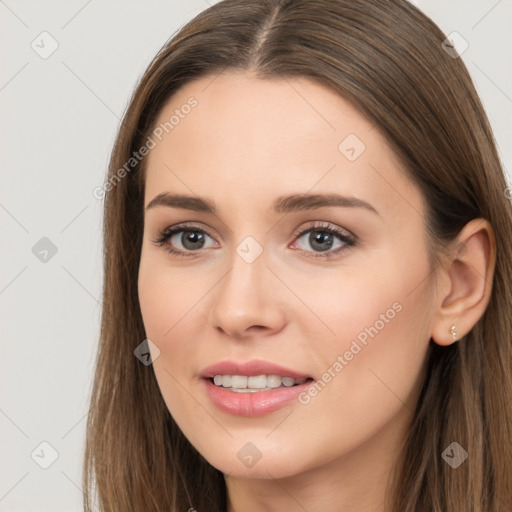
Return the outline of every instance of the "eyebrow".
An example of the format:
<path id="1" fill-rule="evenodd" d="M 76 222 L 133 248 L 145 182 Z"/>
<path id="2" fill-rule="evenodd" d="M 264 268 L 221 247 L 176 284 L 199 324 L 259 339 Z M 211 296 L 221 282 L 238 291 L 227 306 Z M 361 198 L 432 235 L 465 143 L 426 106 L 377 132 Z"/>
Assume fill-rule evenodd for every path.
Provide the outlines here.
<path id="1" fill-rule="evenodd" d="M 324 207 L 360 207 L 379 215 L 379 213 L 372 205 L 365 201 L 354 197 L 346 196 L 335 194 L 295 194 L 291 195 L 278 197 L 274 202 L 272 206 L 273 213 L 286 213 L 294 211 L 307 210 L 311 210 Z M 173 195 L 166 193 L 160 193 L 152 199 L 146 208 L 146 210 L 161 206 L 186 209 L 192 211 L 209 213 L 217 215 L 218 213 L 215 203 L 211 200 L 195 196 L 181 195 Z"/>

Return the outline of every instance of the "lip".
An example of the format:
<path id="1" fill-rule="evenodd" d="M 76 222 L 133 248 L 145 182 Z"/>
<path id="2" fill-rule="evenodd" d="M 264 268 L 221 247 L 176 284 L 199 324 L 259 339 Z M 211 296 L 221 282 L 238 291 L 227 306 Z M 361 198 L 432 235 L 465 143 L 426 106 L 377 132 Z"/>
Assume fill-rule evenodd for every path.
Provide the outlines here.
<path id="1" fill-rule="evenodd" d="M 315 380 L 310 376 L 296 371 L 267 361 L 259 360 L 252 360 L 246 362 L 222 361 L 207 367 L 201 373 L 205 392 L 215 406 L 224 412 L 235 416 L 254 417 L 265 415 L 284 407 L 297 399 L 298 395 L 305 391 Z M 242 393 L 234 392 L 215 385 L 211 380 L 216 375 L 244 375 L 248 376 L 267 375 L 278 375 L 282 377 L 291 377 L 295 379 L 310 379 L 305 382 L 296 386 L 275 388 L 270 390 Z"/>
<path id="2" fill-rule="evenodd" d="M 282 377 L 291 377 L 295 379 L 312 378 L 310 375 L 304 374 L 274 363 L 262 360 L 252 360 L 244 362 L 238 362 L 227 360 L 213 364 L 207 367 L 201 372 L 200 376 L 206 379 L 212 378 L 216 375 L 242 375 L 247 376 L 270 375 L 278 375 Z"/>
<path id="3" fill-rule="evenodd" d="M 207 395 L 217 408 L 224 412 L 235 416 L 254 417 L 262 416 L 275 411 L 293 402 L 298 405 L 297 397 L 309 387 L 314 381 L 310 380 L 298 385 L 290 387 L 281 387 L 270 390 L 244 393 L 233 392 L 221 387 L 217 386 L 207 377 L 202 380 Z"/>

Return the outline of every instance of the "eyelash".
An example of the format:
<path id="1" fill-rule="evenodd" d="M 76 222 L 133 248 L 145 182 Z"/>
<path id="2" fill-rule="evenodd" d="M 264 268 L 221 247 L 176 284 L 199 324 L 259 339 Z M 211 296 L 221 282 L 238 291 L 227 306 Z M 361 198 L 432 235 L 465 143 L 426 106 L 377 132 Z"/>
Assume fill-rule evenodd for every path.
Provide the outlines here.
<path id="1" fill-rule="evenodd" d="M 319 252 L 300 250 L 308 254 L 308 257 L 328 259 L 334 257 L 356 245 L 358 239 L 353 235 L 349 235 L 330 225 L 321 222 L 312 226 L 294 233 L 294 237 L 297 239 L 313 231 L 317 231 L 330 234 L 339 238 L 345 245 L 332 251 Z M 208 232 L 202 229 L 197 226 L 185 224 L 177 224 L 179 225 L 167 228 L 160 232 L 158 238 L 151 241 L 158 246 L 162 246 L 174 235 L 181 232 L 199 232 L 213 238 Z M 174 249 L 169 246 L 164 249 L 169 253 L 179 257 L 193 257 L 195 253 L 200 251 L 190 251 L 186 252 Z"/>

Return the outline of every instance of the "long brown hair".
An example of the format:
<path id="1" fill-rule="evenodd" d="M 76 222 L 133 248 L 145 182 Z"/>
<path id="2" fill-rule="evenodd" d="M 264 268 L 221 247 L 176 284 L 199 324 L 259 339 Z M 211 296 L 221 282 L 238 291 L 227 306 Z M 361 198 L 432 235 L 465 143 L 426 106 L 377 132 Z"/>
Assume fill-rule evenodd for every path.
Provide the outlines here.
<path id="1" fill-rule="evenodd" d="M 446 36 L 430 19 L 405 0 L 224 0 L 201 12 L 164 45 L 139 82 L 121 124 L 111 158 L 105 196 L 104 225 L 104 278 L 101 334 L 88 420 L 83 479 L 85 511 L 91 510 L 95 490 L 102 511 L 226 511 L 226 489 L 222 473 L 210 465 L 185 438 L 168 411 L 159 390 L 152 367 L 140 363 L 133 351 L 146 338 L 136 290 L 143 229 L 144 159 L 119 178 L 119 170 L 146 141 L 163 106 L 177 90 L 192 79 L 229 70 L 248 70 L 260 78 L 307 77 L 333 90 L 356 106 L 384 135 L 428 201 L 426 225 L 435 256 L 474 218 L 486 218 L 494 228 L 497 252 L 491 299 L 483 317 L 464 338 L 447 347 L 430 344 L 427 374 L 390 495 L 392 512 L 495 512 L 512 509 L 512 210 L 505 193 L 507 186 L 489 123 L 463 61 L 441 47 Z M 468 452 L 468 459 L 455 470 L 442 459 L 442 451 L 455 440 Z"/>

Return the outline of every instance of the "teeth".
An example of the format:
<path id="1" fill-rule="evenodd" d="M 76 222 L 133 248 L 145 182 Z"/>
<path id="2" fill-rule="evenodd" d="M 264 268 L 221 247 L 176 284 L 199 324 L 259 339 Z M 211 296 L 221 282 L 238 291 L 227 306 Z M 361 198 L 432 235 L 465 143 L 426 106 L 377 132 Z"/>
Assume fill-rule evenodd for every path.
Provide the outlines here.
<path id="1" fill-rule="evenodd" d="M 287 387 L 293 386 L 295 381 L 295 379 L 288 377 L 284 377 L 280 380 L 282 380 L 282 384 Z"/>
<path id="2" fill-rule="evenodd" d="M 216 386 L 227 388 L 231 388 L 231 391 L 246 392 L 253 392 L 259 390 L 268 390 L 284 386 L 285 387 L 290 387 L 305 382 L 307 379 L 295 379 L 291 377 L 283 377 L 276 375 L 242 376 L 238 375 L 215 375 L 212 380 Z"/>
<path id="3" fill-rule="evenodd" d="M 281 377 L 279 376 L 274 375 L 270 375 L 266 377 L 267 381 L 267 386 L 271 388 L 276 388 L 281 386 Z"/>
<path id="4" fill-rule="evenodd" d="M 246 376 L 242 376 L 234 375 L 230 377 L 231 379 L 231 387 L 234 388 L 247 388 L 248 381 L 248 377 Z M 223 382 L 223 387 L 224 385 L 224 380 Z"/>
<path id="5" fill-rule="evenodd" d="M 247 385 L 246 387 L 253 389 L 262 389 L 267 387 L 267 378 L 264 374 L 259 376 L 252 376 L 248 377 L 247 381 Z"/>

